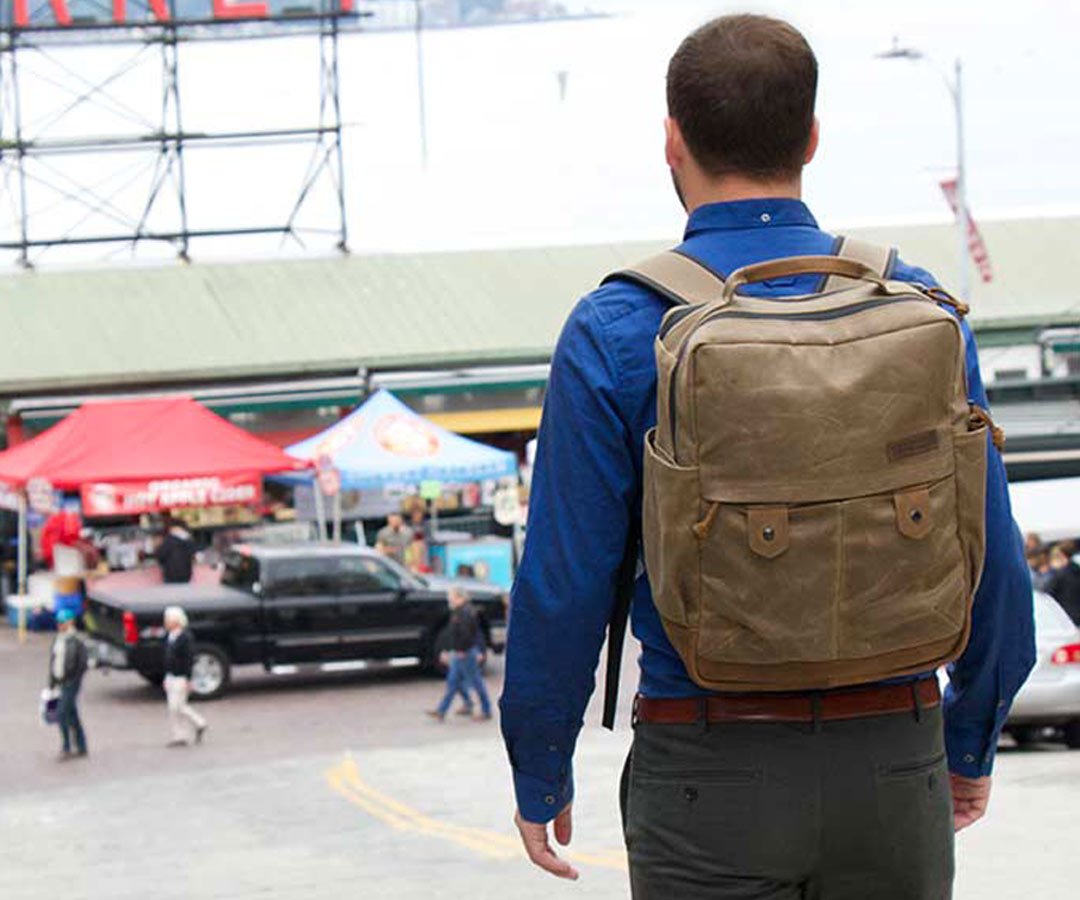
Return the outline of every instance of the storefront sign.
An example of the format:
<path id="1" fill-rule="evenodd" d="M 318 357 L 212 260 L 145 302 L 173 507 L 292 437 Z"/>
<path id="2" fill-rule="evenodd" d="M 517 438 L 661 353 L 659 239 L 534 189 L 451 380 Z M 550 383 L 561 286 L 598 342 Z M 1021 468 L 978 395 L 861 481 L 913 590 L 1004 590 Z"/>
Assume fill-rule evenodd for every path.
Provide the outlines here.
<path id="1" fill-rule="evenodd" d="M 498 525 L 511 526 L 521 521 L 521 506 L 517 488 L 503 488 L 495 492 L 493 500 L 493 516 Z"/>
<path id="2" fill-rule="evenodd" d="M 341 475 L 338 469 L 332 468 L 319 469 L 316 476 L 318 483 L 323 494 L 331 497 L 335 496 L 341 491 Z"/>
<path id="3" fill-rule="evenodd" d="M 18 511 L 20 507 L 19 498 L 19 492 L 12 486 L 0 481 L 0 509 L 12 511 Z"/>
<path id="4" fill-rule="evenodd" d="M 29 507 L 32 511 L 44 514 L 48 514 L 57 510 L 58 506 L 57 500 L 52 483 L 45 478 L 35 477 L 27 482 L 26 489 Z"/>
<path id="5" fill-rule="evenodd" d="M 85 516 L 119 516 L 162 511 L 174 508 L 258 504 L 261 500 L 261 480 L 258 475 L 246 474 L 236 476 L 165 479 L 139 482 L 95 483 L 85 484 L 82 489 L 83 512 Z"/>

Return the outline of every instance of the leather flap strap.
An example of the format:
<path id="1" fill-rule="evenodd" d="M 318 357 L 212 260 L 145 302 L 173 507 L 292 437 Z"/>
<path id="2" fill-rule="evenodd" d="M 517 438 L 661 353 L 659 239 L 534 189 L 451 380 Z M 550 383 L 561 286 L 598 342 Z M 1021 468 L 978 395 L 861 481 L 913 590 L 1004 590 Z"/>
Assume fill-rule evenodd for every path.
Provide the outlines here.
<path id="1" fill-rule="evenodd" d="M 751 550 L 758 555 L 768 559 L 776 558 L 788 549 L 790 540 L 788 511 L 786 506 L 752 507 L 747 512 L 748 540 Z"/>
<path id="2" fill-rule="evenodd" d="M 668 250 L 640 262 L 628 268 L 609 274 L 602 283 L 618 279 L 631 280 L 650 288 L 663 296 L 674 305 L 695 305 L 719 302 L 723 295 L 724 277 L 688 256 L 674 250 Z"/>
<path id="3" fill-rule="evenodd" d="M 896 511 L 898 531 L 906 537 L 917 540 L 924 538 L 931 531 L 932 525 L 930 502 L 930 492 L 928 487 L 919 487 L 894 494 L 894 503 Z"/>

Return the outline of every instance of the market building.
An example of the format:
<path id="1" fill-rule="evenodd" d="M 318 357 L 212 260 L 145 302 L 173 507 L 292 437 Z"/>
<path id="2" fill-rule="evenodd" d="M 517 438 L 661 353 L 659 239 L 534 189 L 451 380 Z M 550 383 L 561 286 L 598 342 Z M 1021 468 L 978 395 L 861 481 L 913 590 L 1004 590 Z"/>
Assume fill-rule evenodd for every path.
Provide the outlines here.
<path id="1" fill-rule="evenodd" d="M 603 245 L 345 257 L 320 259 L 13 273 L 0 278 L 0 405 L 8 444 L 15 445 L 46 428 L 89 397 L 181 393 L 193 396 L 239 425 L 282 446 L 304 439 L 341 417 L 381 386 L 441 426 L 521 453 L 539 423 L 547 366 L 562 323 L 574 303 L 607 273 L 663 248 L 659 241 Z M 997 415 L 1010 435 L 1008 462 L 1013 479 L 1080 474 L 1080 295 L 1060 264 L 1080 238 L 1080 218 L 1040 218 L 981 222 L 994 276 L 974 287 L 970 320 L 979 339 L 982 367 Z M 956 281 L 956 243 L 953 225 L 851 229 L 853 235 L 898 246 L 903 256 L 935 272 L 946 285 Z"/>

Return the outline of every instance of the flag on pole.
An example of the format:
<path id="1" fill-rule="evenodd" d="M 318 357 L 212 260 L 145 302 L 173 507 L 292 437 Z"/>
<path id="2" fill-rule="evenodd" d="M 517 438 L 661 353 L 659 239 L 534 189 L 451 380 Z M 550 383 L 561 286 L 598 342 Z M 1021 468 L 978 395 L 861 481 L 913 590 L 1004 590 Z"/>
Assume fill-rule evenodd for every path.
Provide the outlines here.
<path id="1" fill-rule="evenodd" d="M 966 211 L 968 246 L 970 254 L 978 269 L 982 282 L 987 283 L 992 281 L 993 276 L 987 247 L 969 209 Z M 953 178 L 939 182 L 950 208 L 956 216 L 960 215 L 958 199 L 957 180 Z"/>

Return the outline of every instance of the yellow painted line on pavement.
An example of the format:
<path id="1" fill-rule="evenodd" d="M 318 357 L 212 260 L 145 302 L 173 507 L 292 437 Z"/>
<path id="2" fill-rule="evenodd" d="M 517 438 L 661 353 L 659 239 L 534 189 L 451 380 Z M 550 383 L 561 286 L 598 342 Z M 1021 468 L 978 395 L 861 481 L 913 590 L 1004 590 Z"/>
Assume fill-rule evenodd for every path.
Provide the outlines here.
<path id="1" fill-rule="evenodd" d="M 395 830 L 422 834 L 450 842 L 490 859 L 507 860 L 524 856 L 524 850 L 517 837 L 487 829 L 457 825 L 432 818 L 376 789 L 365 782 L 354 759 L 347 753 L 342 761 L 325 773 L 328 785 L 348 801 Z M 625 855 L 621 850 L 596 854 L 565 851 L 562 855 L 576 863 L 623 871 L 627 870 Z"/>

